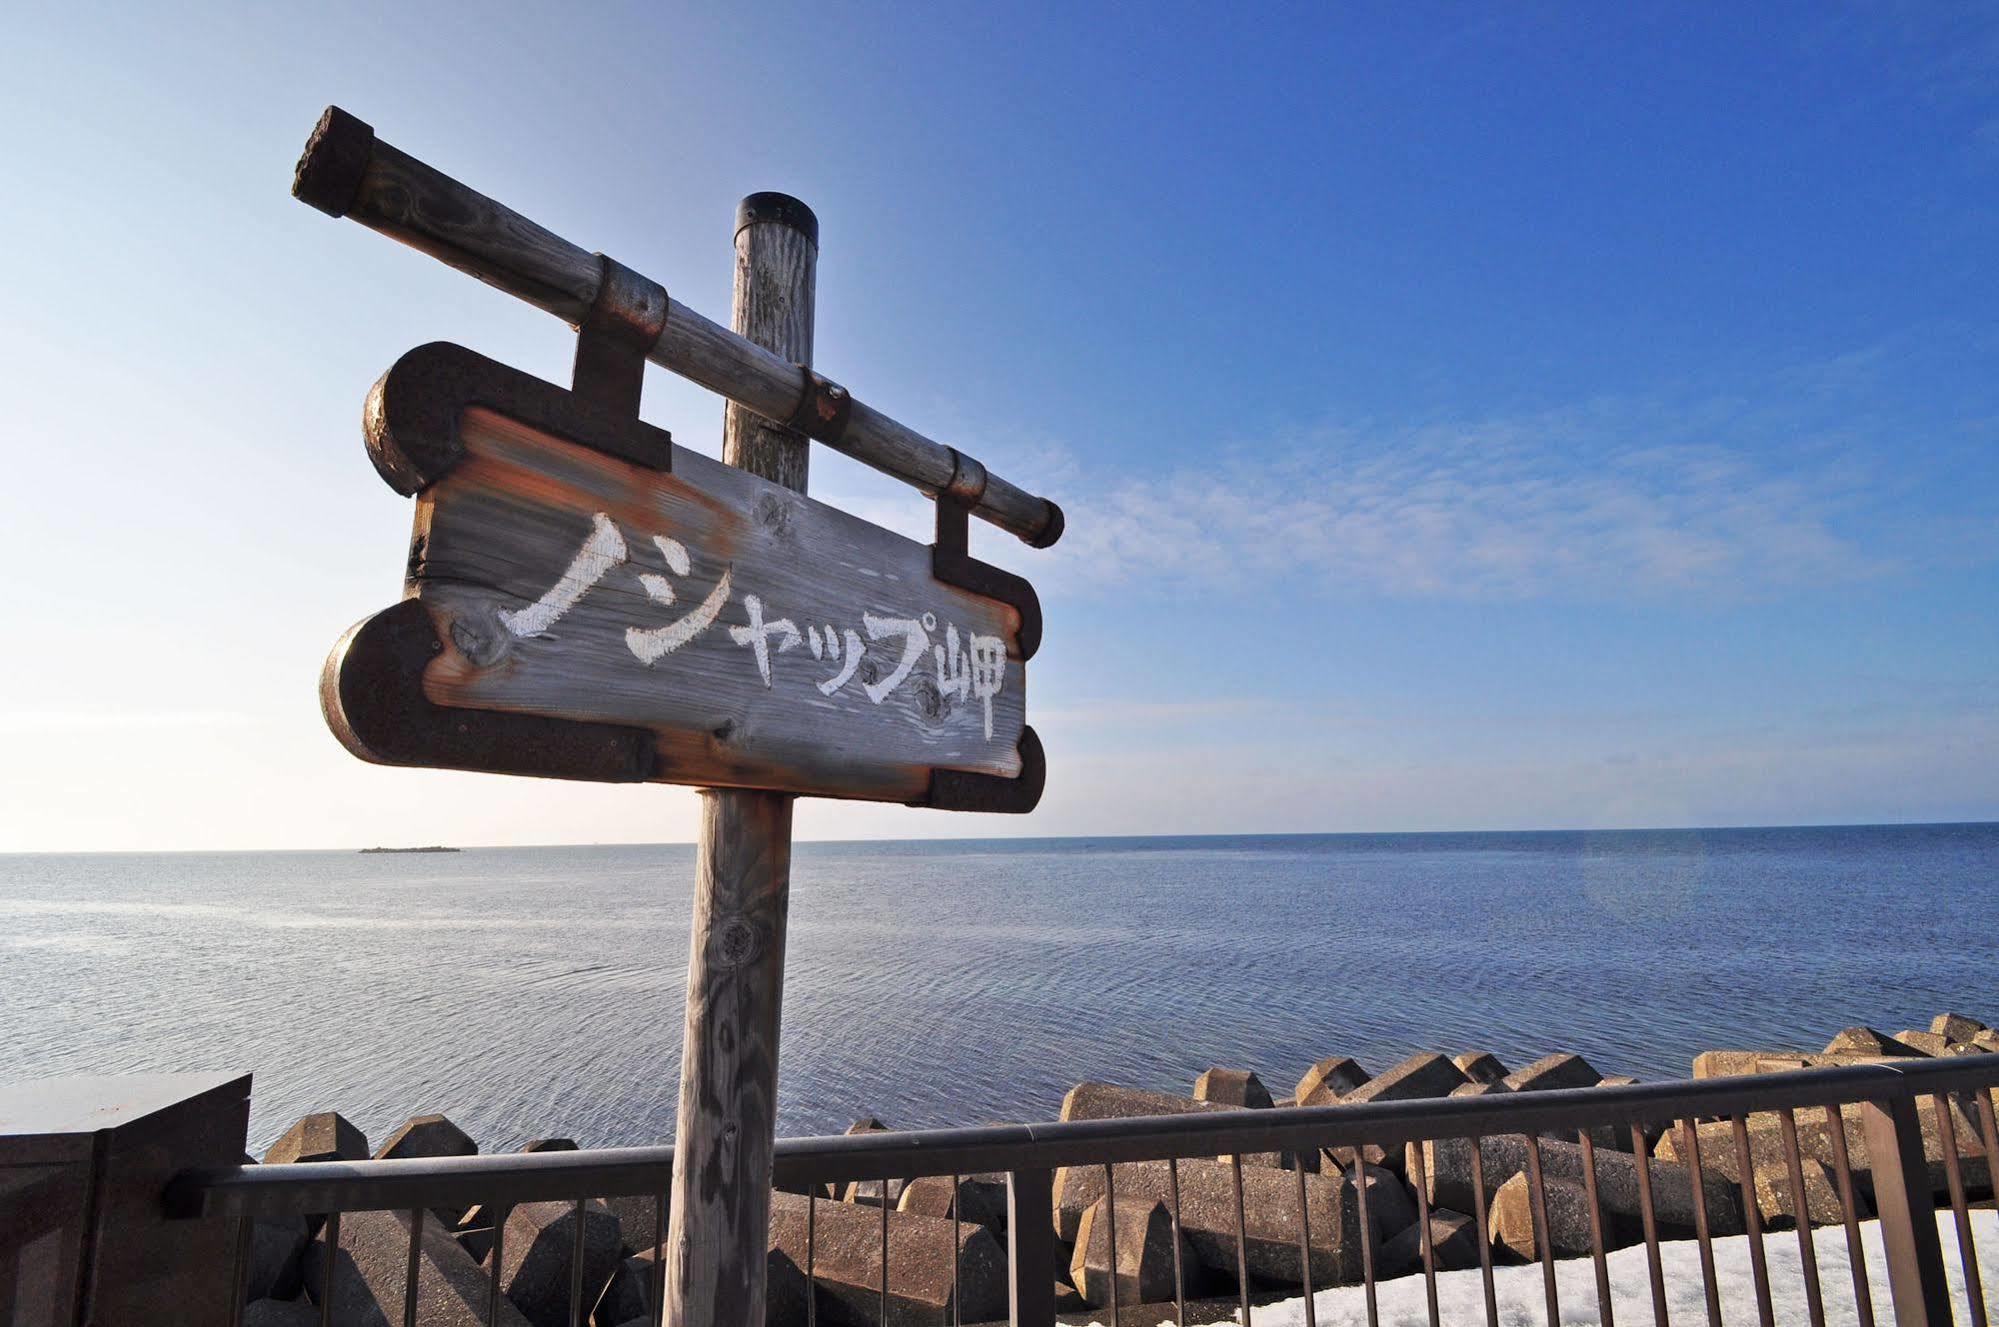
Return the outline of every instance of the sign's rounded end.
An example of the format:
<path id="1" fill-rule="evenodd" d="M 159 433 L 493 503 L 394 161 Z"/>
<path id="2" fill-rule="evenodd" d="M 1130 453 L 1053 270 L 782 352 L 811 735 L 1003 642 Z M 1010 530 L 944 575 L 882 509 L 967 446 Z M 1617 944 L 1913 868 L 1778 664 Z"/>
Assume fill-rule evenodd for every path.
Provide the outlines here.
<path id="1" fill-rule="evenodd" d="M 328 106 L 318 121 L 295 168 L 292 196 L 335 218 L 343 217 L 353 205 L 375 141 L 372 127 L 336 106 Z"/>
<path id="2" fill-rule="evenodd" d="M 738 204 L 734 233 L 738 234 L 752 223 L 773 222 L 784 224 L 801 233 L 816 247 L 819 240 L 819 222 L 813 210 L 798 198 L 779 192 L 757 192 L 747 196 Z"/>

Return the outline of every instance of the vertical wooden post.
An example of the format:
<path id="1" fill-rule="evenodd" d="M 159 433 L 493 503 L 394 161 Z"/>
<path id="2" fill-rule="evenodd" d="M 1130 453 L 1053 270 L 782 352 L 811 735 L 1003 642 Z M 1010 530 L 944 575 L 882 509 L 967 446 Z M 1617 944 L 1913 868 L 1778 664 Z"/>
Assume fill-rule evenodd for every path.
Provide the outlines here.
<path id="1" fill-rule="evenodd" d="M 670 1217 L 665 1321 L 673 1327 L 758 1327 L 763 1322 L 778 1049 L 790 865 L 792 796 L 770 792 L 703 789 Z M 736 214 L 733 330 L 800 364 L 811 362 L 817 246 L 817 220 L 803 202 L 765 192 L 744 199 Z M 723 460 L 801 492 L 806 488 L 809 440 L 730 404 L 725 413 Z"/>

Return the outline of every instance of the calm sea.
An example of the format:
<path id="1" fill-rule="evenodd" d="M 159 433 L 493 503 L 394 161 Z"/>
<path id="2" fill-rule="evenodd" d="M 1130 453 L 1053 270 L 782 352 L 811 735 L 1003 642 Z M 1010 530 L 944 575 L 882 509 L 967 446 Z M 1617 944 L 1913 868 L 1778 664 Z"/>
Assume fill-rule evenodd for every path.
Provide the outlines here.
<path id="1" fill-rule="evenodd" d="M 1281 1096 L 1313 1059 L 1342 1052 L 1377 1070 L 1418 1049 L 1490 1049 L 1512 1064 L 1552 1050 L 1580 1051 L 1603 1071 L 1681 1077 L 1702 1047 L 1817 1045 L 1842 1025 L 1923 1026 L 1940 1009 L 1999 1019 L 1999 824 L 1825 829 L 808 844 L 796 851 L 781 1062 L 780 1130 L 788 1134 L 835 1131 L 866 1112 L 903 1128 L 1054 1116 L 1064 1090 L 1086 1077 L 1185 1092 L 1207 1065 L 1251 1066 Z M 0 1081 L 58 1074 L 197 1069 L 254 1070 L 253 1140 L 261 1144 L 305 1110 L 339 1108 L 376 1138 L 411 1113 L 444 1110 L 492 1150 L 551 1133 L 599 1146 L 669 1140 L 676 1092 L 693 851 L 685 846 L 468 850 L 452 856 L 341 853 L 0 856 Z"/>

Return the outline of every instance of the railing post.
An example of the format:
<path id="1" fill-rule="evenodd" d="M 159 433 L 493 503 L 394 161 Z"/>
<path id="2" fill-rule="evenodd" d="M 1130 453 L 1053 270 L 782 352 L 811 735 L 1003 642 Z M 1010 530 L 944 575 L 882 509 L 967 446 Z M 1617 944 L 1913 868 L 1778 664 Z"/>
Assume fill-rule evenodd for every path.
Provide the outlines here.
<path id="1" fill-rule="evenodd" d="M 170 1178 L 183 1169 L 241 1163 L 247 1135 L 250 1077 L 219 1074 L 164 1074 L 56 1079 L 0 1087 L 0 1322 L 58 1325 L 90 1323 L 207 1324 L 229 1321 L 233 1222 L 221 1215 L 192 1220 L 168 1220 L 163 1201 Z"/>
<path id="2" fill-rule="evenodd" d="M 1895 1320 L 1902 1327 L 1949 1327 L 1953 1320 L 1919 1118 L 1913 1095 L 1905 1094 L 1860 1103 L 1874 1190 L 1874 1202 L 1885 1246 Z"/>
<path id="3" fill-rule="evenodd" d="M 1056 1278 L 1052 1194 L 1053 1171 L 1046 1169 L 1008 1171 L 1008 1233 L 1009 1321 L 1012 1327 L 1055 1327 L 1054 1287 Z"/>

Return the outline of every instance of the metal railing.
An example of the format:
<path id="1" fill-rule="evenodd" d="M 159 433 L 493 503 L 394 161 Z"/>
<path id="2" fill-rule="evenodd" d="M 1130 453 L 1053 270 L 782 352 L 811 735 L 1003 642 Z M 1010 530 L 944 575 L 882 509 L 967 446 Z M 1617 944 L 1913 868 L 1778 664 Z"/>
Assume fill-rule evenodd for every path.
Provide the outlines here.
<path id="1" fill-rule="evenodd" d="M 1337 1285 L 1361 1285 L 1369 1323 L 1377 1322 L 1377 1247 L 1366 1149 L 1407 1147 L 1429 1322 L 1440 1322 L 1432 1190 L 1467 1182 L 1487 1323 L 1500 1322 L 1489 1204 L 1503 1169 L 1524 1177 L 1549 1324 L 1563 1321 L 1548 1191 L 1559 1184 L 1584 1193 L 1599 1322 L 1614 1322 L 1606 1255 L 1620 1242 L 1612 1217 L 1645 1246 L 1653 1322 L 1669 1322 L 1662 1243 L 1689 1225 L 1698 1248 L 1707 1323 L 1723 1321 L 1714 1245 L 1726 1233 L 1746 1236 L 1758 1321 L 1775 1323 L 1764 1211 L 1749 1132 L 1773 1127 L 1782 1141 L 1776 1212 L 1791 1212 L 1809 1320 L 1824 1324 L 1829 1293 L 1819 1275 L 1815 1226 L 1844 1235 L 1857 1321 L 1877 1321 L 1861 1227 L 1869 1193 L 1884 1246 L 1895 1323 L 1951 1323 L 1950 1291 L 1937 1228 L 1939 1187 L 1948 1195 L 1970 1323 L 1988 1324 L 1969 1210 L 1974 1193 L 1990 1191 L 1999 1144 L 1993 1105 L 1999 1055 L 1836 1066 L 1750 1076 L 1508 1094 L 783 1140 L 776 1145 L 774 1184 L 804 1201 L 802 1323 L 910 1323 L 911 1309 L 891 1291 L 889 1199 L 897 1182 L 951 1176 L 951 1291 L 935 1312 L 940 1327 L 959 1327 L 963 1177 L 1004 1175 L 1007 1314 L 1014 1327 L 1046 1327 L 1057 1319 L 1057 1173 L 1087 1199 L 1101 1173 L 1109 1298 L 1096 1316 L 1116 1325 L 1131 1304 L 1117 1251 L 1119 1192 L 1162 1200 L 1170 1214 L 1174 1322 L 1190 1321 L 1182 1181 L 1195 1163 L 1233 1199 L 1233 1228 L 1196 1232 L 1233 1241 L 1233 1269 L 1224 1255 L 1205 1259 L 1207 1271 L 1234 1274 L 1234 1313 L 1249 1327 L 1259 1298 L 1302 1294 L 1307 1327 L 1316 1327 L 1315 1293 Z M 448 1158 L 226 1167 L 181 1173 L 167 1191 L 170 1215 L 232 1217 L 237 1223 L 237 1305 L 254 1217 L 324 1217 L 321 1322 L 332 1324 L 341 1213 L 380 1209 L 407 1213 L 408 1262 L 401 1321 L 415 1325 L 426 1209 L 500 1208 L 486 1261 L 486 1322 L 500 1324 L 506 1208 L 536 1201 L 574 1204 L 569 1321 L 582 1327 L 591 1311 L 582 1255 L 585 1203 L 592 1198 L 653 1198 L 654 1230 L 647 1311 L 659 1322 L 673 1149 L 661 1147 Z M 829 1183 L 878 1184 L 878 1281 L 846 1292 L 829 1298 L 819 1245 Z M 1260 1192 L 1270 1192 L 1270 1164 L 1291 1171 L 1295 1216 L 1251 1224 L 1244 1202 L 1245 1156 L 1257 1161 Z M 1329 1177 L 1306 1174 L 1321 1158 L 1330 1174 L 1343 1246 L 1313 1230 L 1307 1179 L 1322 1196 Z M 1837 1215 L 1814 1215 L 1800 1133 L 1836 1183 Z M 1659 1159 L 1651 1141 L 1669 1132 L 1674 1159 Z M 1295 1277 L 1290 1273 L 1284 1239 L 1296 1239 Z M 1724 1138 L 1733 1156 L 1701 1157 Z"/>

